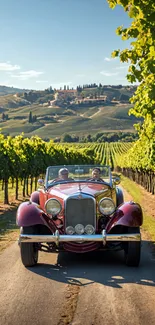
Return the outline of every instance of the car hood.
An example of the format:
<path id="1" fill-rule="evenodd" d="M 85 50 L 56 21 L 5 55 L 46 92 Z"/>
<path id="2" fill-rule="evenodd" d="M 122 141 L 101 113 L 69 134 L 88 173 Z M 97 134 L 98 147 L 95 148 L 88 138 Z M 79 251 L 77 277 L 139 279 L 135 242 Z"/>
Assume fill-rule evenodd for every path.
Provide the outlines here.
<path id="1" fill-rule="evenodd" d="M 106 184 L 89 183 L 85 183 L 79 182 L 81 183 L 72 183 L 62 184 L 58 184 L 49 189 L 49 192 L 50 196 L 59 197 L 64 199 L 68 196 L 81 192 L 82 193 L 91 195 L 96 197 L 97 196 L 103 193 L 108 193 L 110 190 L 110 186 L 109 186 Z"/>

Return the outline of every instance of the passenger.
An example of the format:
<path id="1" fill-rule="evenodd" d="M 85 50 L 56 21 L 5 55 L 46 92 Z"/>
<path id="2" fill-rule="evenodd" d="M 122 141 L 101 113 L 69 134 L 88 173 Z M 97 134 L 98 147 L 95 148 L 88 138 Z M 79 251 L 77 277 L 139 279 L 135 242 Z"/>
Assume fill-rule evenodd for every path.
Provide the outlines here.
<path id="1" fill-rule="evenodd" d="M 92 174 L 92 178 L 87 179 L 90 181 L 99 181 L 103 182 L 105 181 L 101 178 L 100 177 L 101 171 L 99 167 L 95 167 L 94 169 L 93 167 Z"/>

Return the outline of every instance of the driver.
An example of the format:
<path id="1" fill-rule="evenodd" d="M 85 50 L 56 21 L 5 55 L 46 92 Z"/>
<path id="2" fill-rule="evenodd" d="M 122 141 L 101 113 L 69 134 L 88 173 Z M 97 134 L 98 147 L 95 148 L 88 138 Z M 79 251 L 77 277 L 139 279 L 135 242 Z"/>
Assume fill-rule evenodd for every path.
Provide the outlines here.
<path id="1" fill-rule="evenodd" d="M 52 180 L 52 184 L 54 182 L 64 181 L 68 181 L 75 180 L 73 178 L 69 178 L 68 176 L 69 172 L 67 168 L 61 168 L 58 173 L 58 177 Z"/>
<path id="2" fill-rule="evenodd" d="M 73 180 L 73 178 L 69 178 L 69 176 L 68 178 L 69 172 L 67 168 L 61 168 L 59 171 L 58 175 L 59 179 L 64 180 Z"/>
<path id="3" fill-rule="evenodd" d="M 87 179 L 90 181 L 99 181 L 103 182 L 105 181 L 101 178 L 100 177 L 101 171 L 99 167 L 95 167 L 94 169 L 93 167 L 92 174 L 92 178 Z"/>

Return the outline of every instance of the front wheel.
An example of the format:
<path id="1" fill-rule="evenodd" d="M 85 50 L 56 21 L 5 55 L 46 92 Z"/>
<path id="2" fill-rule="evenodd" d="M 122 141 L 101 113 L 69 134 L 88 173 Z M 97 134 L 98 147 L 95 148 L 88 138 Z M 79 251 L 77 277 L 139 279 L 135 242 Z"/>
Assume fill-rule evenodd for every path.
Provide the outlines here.
<path id="1" fill-rule="evenodd" d="M 125 262 L 127 266 L 138 266 L 140 262 L 141 252 L 141 240 L 139 241 L 133 241 L 125 242 L 124 245 L 125 258 Z M 128 229 L 128 233 L 140 233 L 140 231 L 139 227 L 129 227 Z"/>
<path id="2" fill-rule="evenodd" d="M 33 266 L 37 264 L 38 260 L 38 251 L 36 243 L 22 243 L 21 241 L 20 245 L 20 249 L 21 257 L 22 262 L 25 267 Z M 34 234 L 35 232 L 35 231 L 34 227 L 22 227 L 21 229 L 21 233 L 24 234 Z"/>

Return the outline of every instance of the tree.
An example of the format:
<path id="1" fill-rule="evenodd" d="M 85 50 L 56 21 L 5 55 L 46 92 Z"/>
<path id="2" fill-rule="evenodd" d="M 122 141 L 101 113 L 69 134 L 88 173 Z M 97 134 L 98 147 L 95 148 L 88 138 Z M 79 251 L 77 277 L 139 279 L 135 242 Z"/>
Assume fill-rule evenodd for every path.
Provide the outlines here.
<path id="1" fill-rule="evenodd" d="M 37 116 L 35 114 L 32 118 L 32 123 L 36 122 L 37 120 Z"/>
<path id="2" fill-rule="evenodd" d="M 72 142 L 72 138 L 71 135 L 67 134 L 64 134 L 62 138 L 62 142 Z"/>
<path id="3" fill-rule="evenodd" d="M 123 28 L 123 26 L 118 27 L 116 33 L 122 37 L 122 40 L 132 39 L 131 48 L 123 50 L 116 50 L 112 53 L 112 57 L 119 57 L 121 62 L 129 62 L 130 65 L 127 76 L 128 81 L 132 83 L 139 82 L 139 85 L 130 101 L 135 105 L 129 112 L 137 117 L 142 117 L 144 122 L 136 126 L 139 135 L 139 139 L 121 161 L 121 166 L 131 167 L 133 169 L 155 170 L 155 94 L 155 0 L 107 0 L 111 8 L 115 8 L 117 4 L 122 6 L 132 20 L 131 25 L 127 28 Z"/>
<path id="4" fill-rule="evenodd" d="M 28 120 L 30 124 L 31 123 L 33 122 L 32 112 L 30 111 Z"/>
<path id="5" fill-rule="evenodd" d="M 83 90 L 81 93 L 81 96 L 84 100 L 85 96 L 85 92 Z"/>
<path id="6" fill-rule="evenodd" d="M 5 115 L 3 111 L 2 116 L 2 120 L 5 120 Z"/>
<path id="7" fill-rule="evenodd" d="M 24 99 L 27 99 L 28 95 L 25 91 L 23 94 Z"/>
<path id="8" fill-rule="evenodd" d="M 129 111 L 129 114 L 134 114 L 135 116 L 144 118 L 144 122 L 142 126 L 143 127 L 137 126 L 137 129 L 140 135 L 145 133 L 150 139 L 154 135 L 155 137 L 155 121 L 154 123 L 155 115 L 155 0 L 107 0 L 111 8 L 115 8 L 116 5 L 120 5 L 124 7 L 124 9 L 132 20 L 131 25 L 127 28 L 123 28 L 123 26 L 118 27 L 116 33 L 122 37 L 122 40 L 132 39 L 131 48 L 123 50 L 115 50 L 112 54 L 113 57 L 119 57 L 121 62 L 129 62 L 130 65 L 127 76 L 128 81 L 132 83 L 136 82 L 140 83 L 134 95 L 131 99 L 131 103 L 135 104 L 133 108 Z"/>
<path id="9" fill-rule="evenodd" d="M 90 134 L 88 134 L 87 137 L 87 142 L 92 142 L 92 139 Z"/>
<path id="10" fill-rule="evenodd" d="M 49 87 L 49 92 L 52 93 L 54 92 L 52 88 L 52 86 Z"/>

